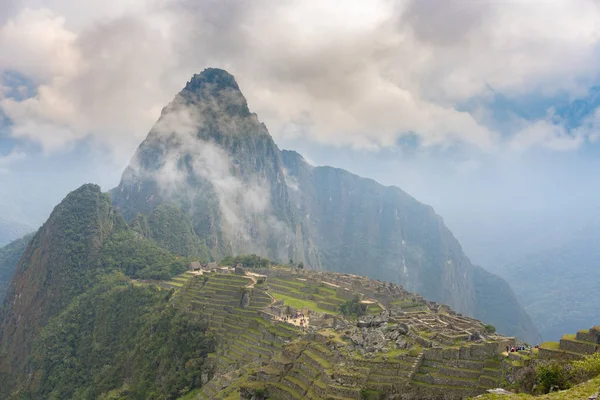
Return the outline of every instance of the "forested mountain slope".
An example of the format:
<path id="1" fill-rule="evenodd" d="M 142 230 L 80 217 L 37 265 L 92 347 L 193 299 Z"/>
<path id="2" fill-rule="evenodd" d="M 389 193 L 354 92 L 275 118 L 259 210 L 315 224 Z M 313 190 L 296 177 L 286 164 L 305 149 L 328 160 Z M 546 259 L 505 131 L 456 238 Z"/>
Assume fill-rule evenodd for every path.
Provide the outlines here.
<path id="1" fill-rule="evenodd" d="M 109 197 L 95 185 L 85 185 L 70 194 L 56 207 L 48 220 L 29 241 L 17 265 L 0 318 L 0 398 L 49 398 L 72 399 L 121 398 L 173 398 L 200 378 L 207 353 L 213 348 L 212 338 L 205 336 L 205 325 L 198 319 L 184 317 L 168 303 L 173 292 L 151 285 L 135 285 L 133 279 L 167 279 L 186 270 L 187 259 L 176 256 L 129 227 L 112 206 Z"/>
<path id="2" fill-rule="evenodd" d="M 0 249 L 0 304 L 1 304 L 7 291 L 17 266 L 17 264 L 23 253 L 28 242 L 32 238 L 33 234 L 31 234 L 19 239 L 18 239 L 1 248 Z"/>
<path id="3" fill-rule="evenodd" d="M 388 187 L 335 168 L 309 166 L 297 153 L 280 151 L 264 126 L 249 109 L 236 81 L 228 72 L 217 69 L 208 69 L 194 77 L 165 109 L 145 140 L 140 146 L 117 187 L 111 193 L 114 203 L 130 221 L 140 214 L 151 216 L 159 206 L 171 205 L 179 209 L 190 222 L 199 249 L 207 249 L 211 257 L 218 259 L 228 254 L 256 253 L 280 261 L 295 260 L 313 268 L 364 274 L 401 284 L 434 300 L 450 304 L 456 310 L 476 317 L 483 316 L 503 333 L 515 335 L 532 342 L 538 341 L 537 331 L 508 286 L 503 280 L 471 264 L 454 237 L 431 207 L 422 204 L 398 188 Z"/>

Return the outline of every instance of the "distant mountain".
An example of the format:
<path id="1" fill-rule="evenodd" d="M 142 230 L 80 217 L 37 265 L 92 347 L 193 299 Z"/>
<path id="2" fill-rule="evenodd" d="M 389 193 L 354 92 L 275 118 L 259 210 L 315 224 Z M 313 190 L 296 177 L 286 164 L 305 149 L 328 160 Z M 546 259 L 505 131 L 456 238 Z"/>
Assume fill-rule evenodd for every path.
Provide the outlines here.
<path id="1" fill-rule="evenodd" d="M 17 266 L 17 264 L 23 253 L 27 244 L 33 235 L 31 234 L 14 241 L 4 247 L 0 248 L 0 305 L 1 305 L 13 276 Z"/>
<path id="2" fill-rule="evenodd" d="M 32 231 L 32 228 L 24 224 L 13 221 L 8 220 L 0 217 L 0 246 L 3 246 L 15 240 Z"/>
<path id="3" fill-rule="evenodd" d="M 396 187 L 387 187 L 336 168 L 311 166 L 297 153 L 280 150 L 256 115 L 251 113 L 234 77 L 220 69 L 208 69 L 194 77 L 165 109 L 127 168 L 118 187 L 111 192 L 114 203 L 128 220 L 140 219 L 143 230 L 143 215 L 149 220 L 156 209 L 167 205 L 179 210 L 197 241 L 186 239 L 197 253 L 207 253 L 212 258 L 218 259 L 229 254 L 257 253 L 275 260 L 301 262 L 310 267 L 365 275 L 398 283 L 435 301 L 447 303 L 460 312 L 480 318 L 496 326 L 500 332 L 534 342 L 538 340 L 538 332 L 504 280 L 471 264 L 454 237 L 431 207 L 422 204 Z M 162 226 L 181 225 L 182 218 L 174 213 L 163 214 Z M 172 252 L 176 242 L 163 242 Z"/>
<path id="4" fill-rule="evenodd" d="M 517 296 L 540 330 L 544 340 L 558 340 L 566 332 L 576 331 L 582 326 L 591 326 L 598 325 L 600 318 L 600 310 L 594 300 L 597 296 L 597 284 L 600 280 L 600 226 L 593 225 L 571 234 L 570 238 L 555 242 L 554 245 L 507 263 L 497 270 L 513 287 Z"/>

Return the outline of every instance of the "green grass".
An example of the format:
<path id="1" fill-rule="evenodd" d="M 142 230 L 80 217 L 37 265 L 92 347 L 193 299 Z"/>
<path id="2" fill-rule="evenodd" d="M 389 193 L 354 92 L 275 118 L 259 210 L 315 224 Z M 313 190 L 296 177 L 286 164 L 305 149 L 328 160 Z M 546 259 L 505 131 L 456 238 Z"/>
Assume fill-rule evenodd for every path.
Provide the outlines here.
<path id="1" fill-rule="evenodd" d="M 540 345 L 540 348 L 552 350 L 560 350 L 559 343 L 560 342 L 545 342 Z"/>
<path id="2" fill-rule="evenodd" d="M 576 386 L 568 390 L 553 393 L 540 396 L 533 396 L 524 394 L 512 395 L 501 395 L 485 394 L 478 398 L 478 400 L 507 400 L 518 399 L 541 400 L 577 400 L 586 399 L 593 394 L 597 393 L 600 382 L 600 377 L 596 377 L 596 378 Z"/>
<path id="3" fill-rule="evenodd" d="M 318 307 L 315 301 L 300 299 L 286 295 L 274 292 L 270 294 L 272 294 L 275 299 L 280 300 L 284 300 L 284 304 L 298 309 L 302 309 L 303 307 L 307 307 L 315 311 L 327 313 L 331 313 L 332 312 Z"/>

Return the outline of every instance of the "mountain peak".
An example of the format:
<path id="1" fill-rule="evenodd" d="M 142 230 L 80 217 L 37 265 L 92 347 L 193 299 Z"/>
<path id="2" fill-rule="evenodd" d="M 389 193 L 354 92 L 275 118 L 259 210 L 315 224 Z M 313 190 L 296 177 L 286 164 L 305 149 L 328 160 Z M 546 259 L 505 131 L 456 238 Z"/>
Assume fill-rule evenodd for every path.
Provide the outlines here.
<path id="1" fill-rule="evenodd" d="M 222 90 L 229 89 L 240 91 L 240 89 L 235 77 L 225 70 L 217 68 L 207 68 L 199 74 L 194 74 L 190 81 L 186 85 L 184 90 L 194 92 L 202 91 L 208 87 L 213 91 L 217 92 Z"/>
<path id="2" fill-rule="evenodd" d="M 217 114 L 224 113 L 231 116 L 234 115 L 247 117 L 251 115 L 246 101 L 234 76 L 225 70 L 217 68 L 207 68 L 199 74 L 194 74 L 179 95 L 188 104 L 202 105 L 205 110 L 211 110 Z"/>

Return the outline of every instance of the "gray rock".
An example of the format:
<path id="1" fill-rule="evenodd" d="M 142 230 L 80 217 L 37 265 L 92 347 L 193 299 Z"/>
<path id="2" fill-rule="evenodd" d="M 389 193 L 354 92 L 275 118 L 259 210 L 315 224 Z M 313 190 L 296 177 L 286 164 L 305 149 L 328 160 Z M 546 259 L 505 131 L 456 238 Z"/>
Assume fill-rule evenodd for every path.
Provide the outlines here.
<path id="1" fill-rule="evenodd" d="M 599 393 L 595 393 L 597 394 L 594 394 L 590 396 L 589 396 L 587 400 L 598 400 L 600 395 Z"/>
<path id="2" fill-rule="evenodd" d="M 250 296 L 249 292 L 245 291 L 244 290 L 240 303 L 240 307 L 243 309 L 247 309 L 250 303 Z"/>
<path id="3" fill-rule="evenodd" d="M 382 349 L 386 344 L 386 340 L 384 335 L 382 331 L 378 329 L 370 329 L 363 333 L 364 342 L 362 346 L 366 348 L 368 352 L 373 352 L 373 351 Z"/>
<path id="4" fill-rule="evenodd" d="M 396 329 L 400 334 L 405 335 L 409 332 L 409 328 L 407 324 L 403 323 L 399 323 Z"/>

